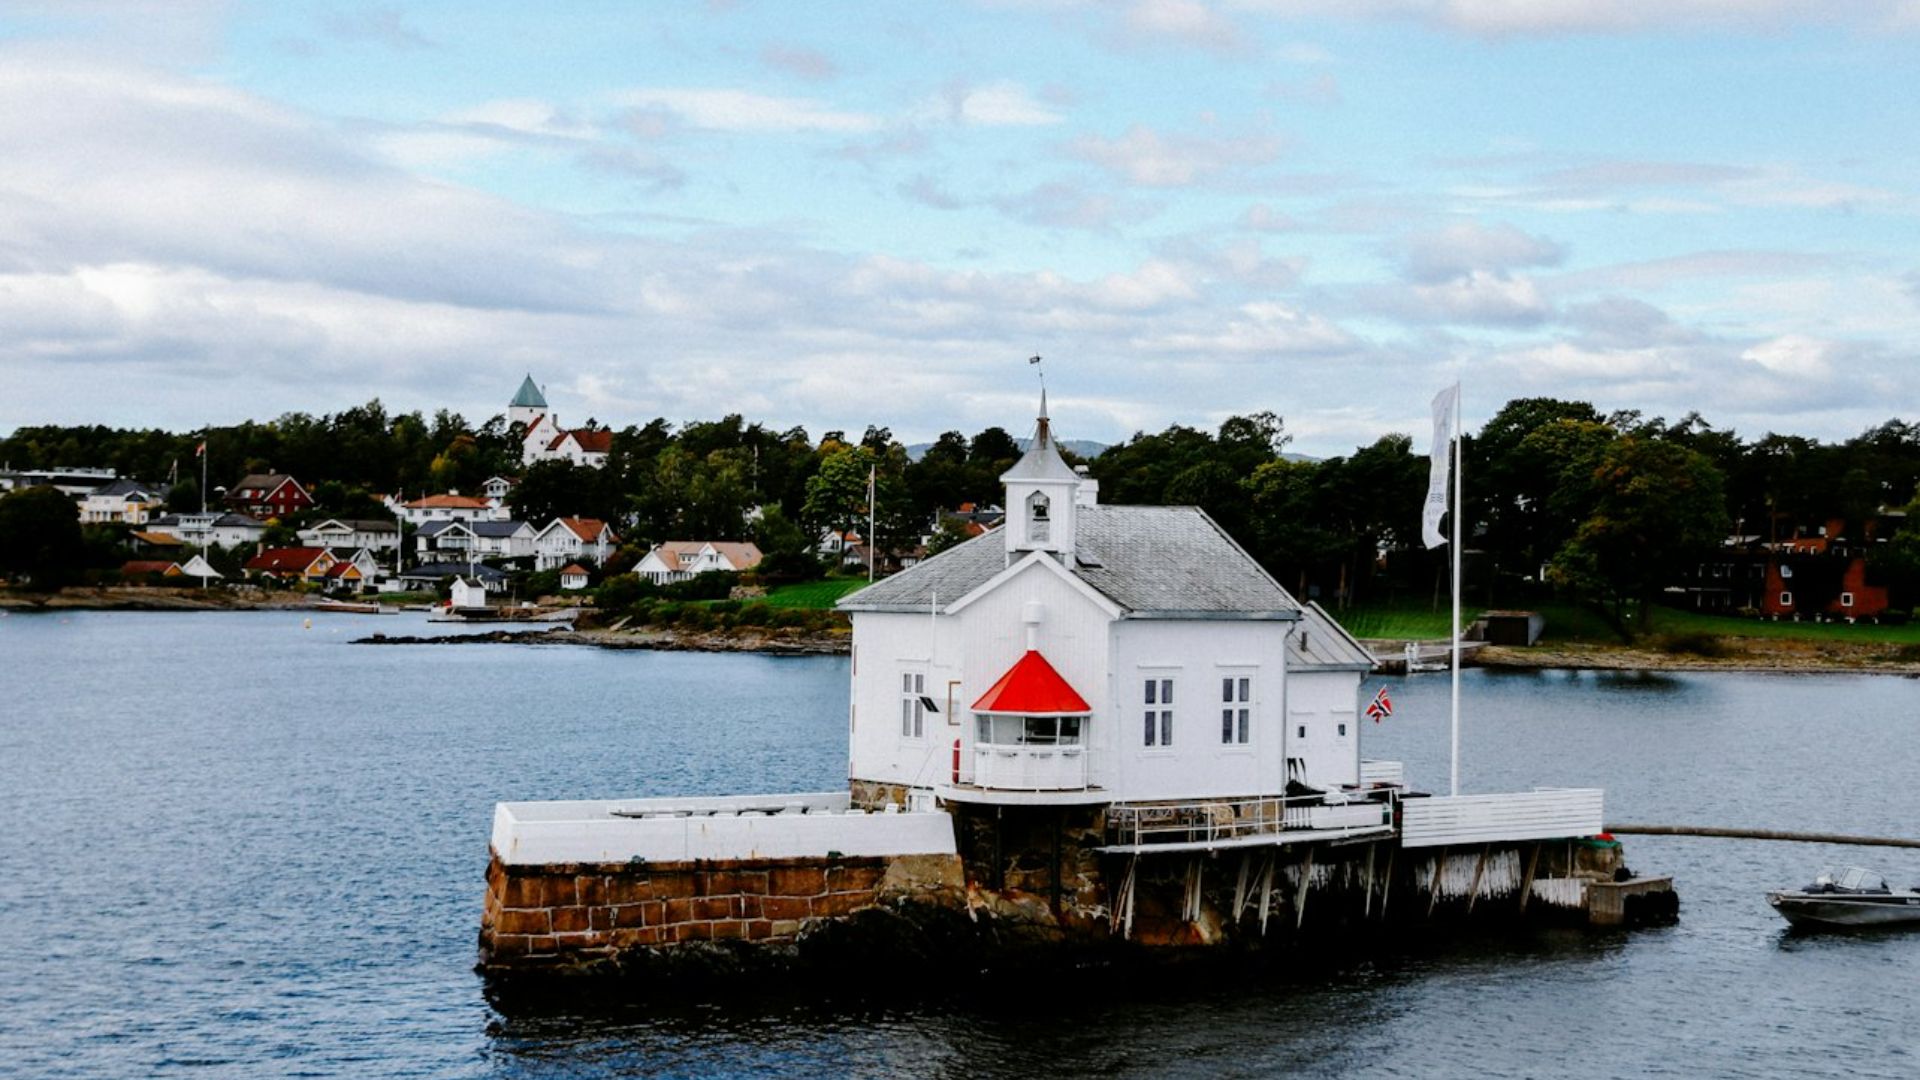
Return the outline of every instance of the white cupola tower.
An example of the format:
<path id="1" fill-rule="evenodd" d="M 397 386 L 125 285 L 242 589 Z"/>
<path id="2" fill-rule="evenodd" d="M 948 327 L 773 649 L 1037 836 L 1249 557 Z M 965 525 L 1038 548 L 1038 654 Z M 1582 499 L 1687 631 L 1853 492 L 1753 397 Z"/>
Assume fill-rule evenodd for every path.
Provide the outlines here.
<path id="1" fill-rule="evenodd" d="M 1028 551 L 1043 551 L 1070 558 L 1075 549 L 1078 476 L 1060 456 L 1051 431 L 1044 388 L 1035 430 L 1024 456 L 1000 477 L 1005 488 L 1006 523 L 1003 528 L 1009 561 Z"/>

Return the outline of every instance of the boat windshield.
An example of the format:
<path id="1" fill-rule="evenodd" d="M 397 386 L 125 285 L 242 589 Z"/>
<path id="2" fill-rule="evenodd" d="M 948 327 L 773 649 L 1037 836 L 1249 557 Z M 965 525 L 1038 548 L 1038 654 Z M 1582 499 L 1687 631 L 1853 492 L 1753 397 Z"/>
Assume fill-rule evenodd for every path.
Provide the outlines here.
<path id="1" fill-rule="evenodd" d="M 1841 890 L 1869 892 L 1887 891 L 1885 883 L 1879 874 L 1863 868 L 1850 867 L 1837 874 L 1836 883 Z"/>

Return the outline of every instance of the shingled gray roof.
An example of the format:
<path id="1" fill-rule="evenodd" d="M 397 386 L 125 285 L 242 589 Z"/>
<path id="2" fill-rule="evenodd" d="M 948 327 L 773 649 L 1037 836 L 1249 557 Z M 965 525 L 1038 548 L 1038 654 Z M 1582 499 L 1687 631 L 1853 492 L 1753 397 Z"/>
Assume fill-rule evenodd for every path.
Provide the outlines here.
<path id="1" fill-rule="evenodd" d="M 1300 605 L 1206 515 L 1196 507 L 1093 506 L 1076 508 L 1077 554 L 1068 570 L 1134 617 L 1291 619 L 1299 617 Z M 838 606 L 844 610 L 925 611 L 936 596 L 945 604 L 957 600 L 1004 570 L 1008 566 L 1004 535 L 995 529 L 842 599 Z"/>
<path id="2" fill-rule="evenodd" d="M 1288 664 L 1291 670 L 1351 670 L 1368 671 L 1377 665 L 1375 657 L 1316 603 L 1310 601 L 1303 610 L 1301 623 L 1288 640 Z"/>

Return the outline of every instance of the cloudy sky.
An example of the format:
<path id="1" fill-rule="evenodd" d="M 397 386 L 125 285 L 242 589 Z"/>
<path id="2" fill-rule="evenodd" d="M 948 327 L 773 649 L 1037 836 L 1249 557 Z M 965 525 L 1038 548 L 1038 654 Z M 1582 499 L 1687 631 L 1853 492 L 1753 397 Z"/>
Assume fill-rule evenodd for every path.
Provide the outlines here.
<path id="1" fill-rule="evenodd" d="M 1096 440 L 1271 408 L 1308 453 L 1342 453 L 1389 430 L 1417 431 L 1434 390 L 1461 377 L 1470 427 L 1514 395 L 1552 394 L 1676 417 L 1696 408 L 1719 427 L 1844 438 L 1920 402 L 1920 0 L 1187 0 L 907 3 L 406 4 L 0 1 L 0 431 L 35 422 L 191 427 L 383 400 L 392 408 L 494 415 L 530 371 L 565 422 L 711 418 L 729 412 L 813 432 L 883 423 L 911 441 L 951 428 L 1025 427 L 1036 388 L 1025 356 L 1044 354 L 1058 429 Z"/>

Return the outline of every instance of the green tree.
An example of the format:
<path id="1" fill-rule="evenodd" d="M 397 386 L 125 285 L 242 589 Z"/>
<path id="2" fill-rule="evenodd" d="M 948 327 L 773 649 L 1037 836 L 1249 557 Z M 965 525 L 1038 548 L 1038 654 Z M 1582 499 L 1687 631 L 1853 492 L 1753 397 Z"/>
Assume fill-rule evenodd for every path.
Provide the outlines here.
<path id="1" fill-rule="evenodd" d="M 1728 525 L 1722 475 L 1704 454 L 1665 440 L 1627 434 L 1610 442 L 1600 455 L 1589 476 L 1592 510 L 1554 559 L 1551 572 L 1556 581 L 1608 603 L 1617 620 L 1628 603 L 1638 603 L 1639 626 L 1644 627 L 1656 594 L 1689 563 L 1724 539 Z"/>
<path id="2" fill-rule="evenodd" d="M 72 580 L 87 558 L 77 505 L 70 497 L 51 487 L 29 487 L 0 496 L 0 571 L 37 589 L 53 591 Z"/>
<path id="3" fill-rule="evenodd" d="M 864 536 L 868 529 L 868 481 L 877 465 L 877 458 L 869 447 L 839 445 L 825 454 L 817 473 L 807 481 L 802 520 L 813 531 L 830 530 L 840 533 L 857 530 Z"/>

